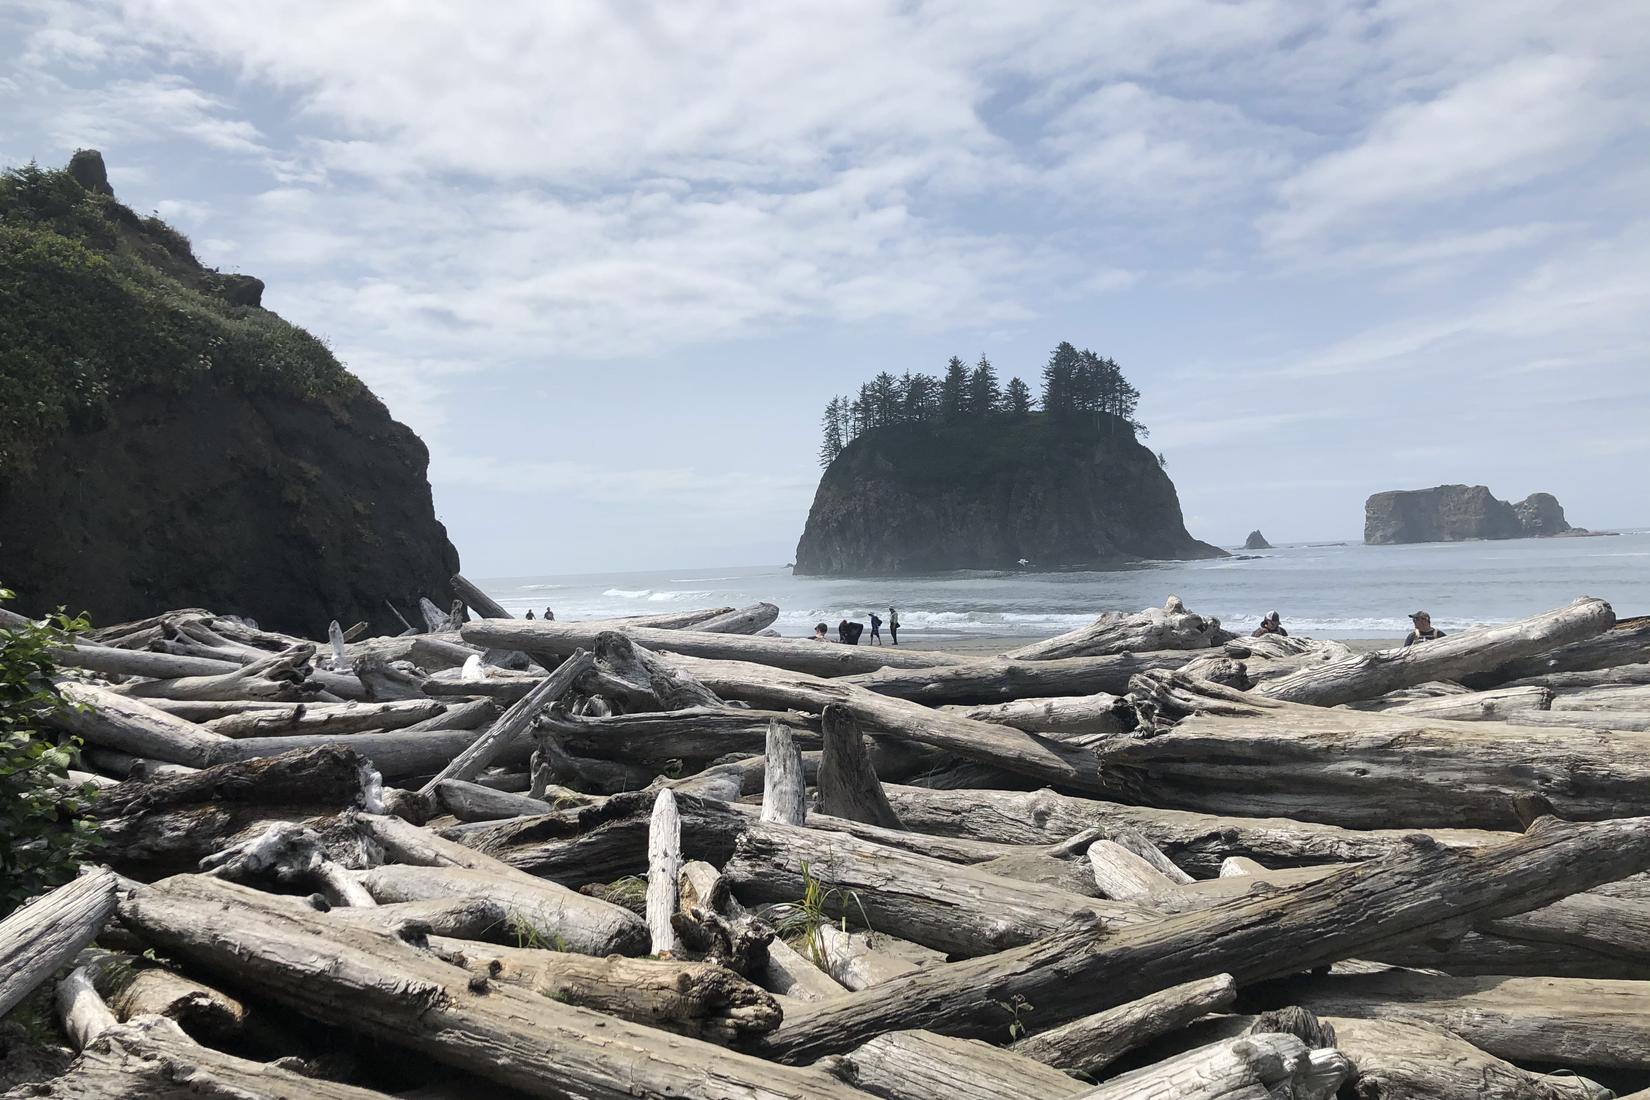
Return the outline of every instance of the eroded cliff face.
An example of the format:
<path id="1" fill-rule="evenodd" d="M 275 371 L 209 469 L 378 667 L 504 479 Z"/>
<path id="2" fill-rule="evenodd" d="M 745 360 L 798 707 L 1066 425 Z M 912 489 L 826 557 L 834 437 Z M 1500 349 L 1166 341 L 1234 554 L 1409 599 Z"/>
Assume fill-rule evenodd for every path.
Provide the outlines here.
<path id="1" fill-rule="evenodd" d="M 1226 552 L 1191 537 L 1186 530 L 1174 486 L 1158 462 L 1125 425 L 1106 416 L 1060 422 L 1035 413 L 1029 417 L 950 425 L 904 425 L 874 430 L 851 442 L 823 474 L 797 551 L 795 573 L 825 575 L 894 575 L 964 569 L 1062 570 L 1113 566 L 1134 561 L 1224 557 Z"/>
<path id="2" fill-rule="evenodd" d="M 1444 485 L 1427 489 L 1383 492 L 1373 495 L 1366 500 L 1365 544 L 1395 544 L 1532 537 L 1569 533 L 1574 530 L 1565 519 L 1563 509 L 1551 494 L 1535 493 L 1516 505 L 1494 497 L 1486 486 Z"/>
<path id="3" fill-rule="evenodd" d="M 183 238 L 153 219 L 139 219 L 110 196 L 99 156 L 79 153 L 70 172 L 20 171 L 0 180 L 0 302 L 13 304 L 2 324 L 9 346 L 0 349 L 0 384 L 32 402 L 26 418 L 0 409 L 0 580 L 19 593 L 18 610 L 39 614 L 62 604 L 103 624 L 193 605 L 253 617 L 264 627 L 322 637 L 329 621 L 369 621 L 378 633 L 402 630 L 385 599 L 411 614 L 420 594 L 446 605 L 459 558 L 433 511 L 425 446 L 316 340 L 258 305 L 261 282 L 200 266 Z"/>

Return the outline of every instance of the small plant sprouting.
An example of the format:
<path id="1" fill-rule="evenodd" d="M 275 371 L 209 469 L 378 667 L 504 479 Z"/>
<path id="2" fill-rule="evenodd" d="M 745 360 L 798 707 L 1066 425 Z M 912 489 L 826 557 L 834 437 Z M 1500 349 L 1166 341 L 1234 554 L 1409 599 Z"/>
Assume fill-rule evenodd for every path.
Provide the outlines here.
<path id="1" fill-rule="evenodd" d="M 1007 1001 L 997 1000 L 993 1002 L 1010 1014 L 1009 1033 L 1010 1041 L 1017 1041 L 1025 1037 L 1027 1033 L 1026 1023 L 1022 1017 L 1034 1012 L 1034 1007 L 1023 995 L 1015 993 Z"/>
<path id="2" fill-rule="evenodd" d="M 547 950 L 565 952 L 569 949 L 566 940 L 559 934 L 549 930 L 533 920 L 531 916 L 519 910 L 511 910 L 506 914 L 505 923 L 507 929 L 513 937 L 517 948 Z"/>
<path id="3" fill-rule="evenodd" d="M 871 930 L 871 922 L 857 891 L 835 887 L 826 887 L 812 875 L 809 865 L 804 860 L 802 867 L 804 889 L 802 898 L 796 903 L 780 903 L 769 907 L 765 912 L 771 914 L 783 910 L 785 914 L 774 923 L 775 932 L 788 943 L 800 944 L 804 955 L 822 970 L 828 970 L 828 962 L 818 930 L 822 925 L 833 922 L 827 910 L 833 906 L 844 911 L 839 920 L 840 929 L 847 932 L 846 901 L 851 902 L 858 909 L 861 921 L 867 930 Z"/>

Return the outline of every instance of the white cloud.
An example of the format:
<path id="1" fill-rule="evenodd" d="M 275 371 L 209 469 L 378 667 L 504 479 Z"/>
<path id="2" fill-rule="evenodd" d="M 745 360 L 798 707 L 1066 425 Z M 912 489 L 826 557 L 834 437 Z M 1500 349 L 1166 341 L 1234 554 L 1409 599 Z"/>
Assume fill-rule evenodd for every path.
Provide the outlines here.
<path id="1" fill-rule="evenodd" d="M 1279 186 L 1283 209 L 1267 220 L 1267 227 L 1280 242 L 1294 242 L 1389 208 L 1422 205 L 1469 196 L 1480 197 L 1567 168 L 1593 152 L 1628 121 L 1628 112 L 1599 87 L 1599 67 L 1589 60 L 1555 55 L 1524 57 L 1464 80 L 1434 98 L 1393 107 L 1374 121 L 1362 142 L 1319 158 Z"/>

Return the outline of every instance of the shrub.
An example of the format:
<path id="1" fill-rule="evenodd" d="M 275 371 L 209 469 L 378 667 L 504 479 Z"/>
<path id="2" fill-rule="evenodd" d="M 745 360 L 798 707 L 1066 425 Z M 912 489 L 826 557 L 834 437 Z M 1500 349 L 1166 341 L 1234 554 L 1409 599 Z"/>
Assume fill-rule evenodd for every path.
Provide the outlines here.
<path id="1" fill-rule="evenodd" d="M 52 649 L 90 624 L 60 613 L 44 624 L 27 623 L 14 627 L 0 626 L 0 918 L 29 898 L 72 879 L 97 840 L 92 824 L 82 815 L 96 788 L 71 786 L 67 774 L 75 748 L 60 746 L 44 726 L 46 717 L 67 705 L 54 688 Z M 14 593 L 0 587 L 0 603 L 14 598 Z"/>

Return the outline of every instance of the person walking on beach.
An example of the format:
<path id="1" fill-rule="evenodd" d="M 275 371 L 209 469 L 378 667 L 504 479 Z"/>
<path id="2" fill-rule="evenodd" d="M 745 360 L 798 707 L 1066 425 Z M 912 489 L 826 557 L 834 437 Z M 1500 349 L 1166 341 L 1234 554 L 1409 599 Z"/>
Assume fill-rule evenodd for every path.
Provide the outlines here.
<path id="1" fill-rule="evenodd" d="M 1282 627 L 1279 612 L 1273 610 L 1262 620 L 1260 624 L 1252 633 L 1251 637 L 1261 637 L 1267 635 L 1276 635 L 1282 637 L 1288 637 L 1288 631 Z"/>
<path id="2" fill-rule="evenodd" d="M 883 621 L 876 613 L 869 613 L 870 631 L 870 639 L 869 644 L 874 645 L 882 645 L 880 631 Z"/>
<path id="3" fill-rule="evenodd" d="M 555 617 L 553 612 L 550 608 L 546 608 L 543 617 L 545 621 L 554 621 Z"/>
<path id="4" fill-rule="evenodd" d="M 1432 622 L 1429 613 L 1423 610 L 1415 612 L 1410 615 L 1414 627 L 1402 644 L 1404 648 L 1419 642 L 1434 640 L 1445 637 L 1444 632 L 1432 626 Z"/>
<path id="5" fill-rule="evenodd" d="M 533 610 L 529 609 L 526 613 L 525 618 L 527 620 L 532 620 L 535 618 Z"/>
<path id="6" fill-rule="evenodd" d="M 887 622 L 891 644 L 898 646 L 897 634 L 900 624 L 897 612 L 895 608 L 890 605 L 889 612 L 889 617 Z"/>

